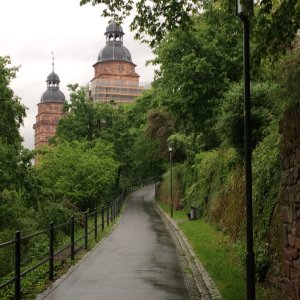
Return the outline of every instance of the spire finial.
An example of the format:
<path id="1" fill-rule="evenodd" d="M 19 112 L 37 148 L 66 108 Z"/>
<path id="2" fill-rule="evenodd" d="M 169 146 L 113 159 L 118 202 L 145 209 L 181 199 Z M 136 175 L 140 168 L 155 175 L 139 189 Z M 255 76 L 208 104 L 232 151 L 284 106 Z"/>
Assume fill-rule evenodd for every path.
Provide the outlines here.
<path id="1" fill-rule="evenodd" d="M 54 73 L 54 68 L 55 60 L 54 51 L 51 52 L 52 56 L 52 70 Z"/>

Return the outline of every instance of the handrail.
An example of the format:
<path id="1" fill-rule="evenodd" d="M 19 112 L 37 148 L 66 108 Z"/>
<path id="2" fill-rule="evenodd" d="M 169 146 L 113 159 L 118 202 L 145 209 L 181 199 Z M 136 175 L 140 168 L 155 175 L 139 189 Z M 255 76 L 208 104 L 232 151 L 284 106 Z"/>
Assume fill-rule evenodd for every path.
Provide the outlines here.
<path id="1" fill-rule="evenodd" d="M 77 220 L 73 217 L 68 221 L 54 226 L 53 222 L 50 223 L 49 228 L 42 230 L 36 232 L 25 236 L 21 236 L 21 232 L 17 231 L 14 239 L 0 244 L 0 249 L 14 245 L 15 251 L 15 276 L 0 284 L 0 290 L 14 283 L 15 285 L 15 294 L 14 299 L 19 300 L 21 299 L 21 279 L 28 274 L 47 262 L 49 262 L 49 279 L 53 280 L 54 276 L 53 271 L 53 263 L 54 259 L 57 255 L 70 248 L 70 252 L 68 255 L 74 260 L 75 253 L 81 246 L 75 250 L 76 246 L 82 240 L 84 240 L 84 248 L 87 249 L 88 245 L 89 235 L 94 232 L 95 234 L 94 239 L 97 240 L 98 228 L 101 228 L 103 232 L 106 224 L 107 228 L 120 213 L 122 206 L 127 195 L 133 191 L 134 191 L 142 186 L 156 181 L 156 178 L 146 178 L 148 179 L 141 180 L 125 188 L 123 192 L 113 200 L 109 202 L 103 207 L 98 210 L 96 208 L 93 212 L 84 212 L 84 220 Z M 49 233 L 49 255 L 48 255 L 25 271 L 21 272 L 22 265 L 21 264 L 21 243 L 32 239 L 37 236 L 45 233 Z M 70 242 L 55 252 L 54 245 L 54 232 L 67 225 L 70 225 Z M 75 234 L 75 222 L 84 227 L 83 234 L 75 240 L 74 236 Z M 89 217 L 93 217 L 94 221 L 92 226 L 88 221 Z M 91 227 L 89 230 L 89 224 Z"/>
<path id="2" fill-rule="evenodd" d="M 72 221 L 68 221 L 66 222 L 65 222 L 61 224 L 54 226 L 54 229 L 58 229 L 70 224 L 71 222 Z"/>
<path id="3" fill-rule="evenodd" d="M 15 243 L 15 240 L 10 240 L 12 241 L 8 241 L 0 244 L 0 249 L 7 246 L 11 245 Z"/>
<path id="4" fill-rule="evenodd" d="M 41 230 L 35 233 L 22 237 L 21 236 L 21 241 L 30 239 L 39 235 L 45 233 L 49 231 L 49 229 L 44 229 L 46 230 Z"/>

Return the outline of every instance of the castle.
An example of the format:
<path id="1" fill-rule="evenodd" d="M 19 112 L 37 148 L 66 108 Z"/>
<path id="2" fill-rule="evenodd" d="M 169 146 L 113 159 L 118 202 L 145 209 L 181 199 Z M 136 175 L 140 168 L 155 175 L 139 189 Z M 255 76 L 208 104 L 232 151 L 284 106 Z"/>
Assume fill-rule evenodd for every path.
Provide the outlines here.
<path id="1" fill-rule="evenodd" d="M 133 102 L 135 98 L 146 88 L 139 84 L 139 76 L 135 70 L 136 65 L 132 62 L 132 58 L 130 52 L 123 44 L 123 39 L 124 33 L 122 27 L 117 24 L 112 19 L 106 29 L 105 35 L 106 37 L 106 46 L 98 53 L 97 62 L 93 65 L 94 69 L 94 76 L 90 84 L 90 96 L 94 102 L 108 103 L 113 102 L 119 105 Z M 47 78 L 47 90 L 44 92 L 38 105 L 38 113 L 36 117 L 36 122 L 33 127 L 35 131 L 35 148 L 48 144 L 49 139 L 55 135 L 58 122 L 63 115 L 63 108 L 65 101 L 65 95 L 60 91 L 59 86 L 60 81 L 59 77 L 54 71 L 54 60 L 52 72 Z"/>

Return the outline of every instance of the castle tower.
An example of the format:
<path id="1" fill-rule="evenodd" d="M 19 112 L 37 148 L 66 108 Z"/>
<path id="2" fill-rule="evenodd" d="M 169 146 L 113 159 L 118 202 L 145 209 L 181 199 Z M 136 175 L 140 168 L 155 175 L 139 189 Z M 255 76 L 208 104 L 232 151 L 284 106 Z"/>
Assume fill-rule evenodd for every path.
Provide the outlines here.
<path id="1" fill-rule="evenodd" d="M 118 104 L 128 103 L 133 102 L 135 98 L 140 94 L 143 88 L 139 86 L 139 76 L 135 71 L 136 66 L 132 61 L 131 55 L 128 49 L 123 44 L 123 39 L 124 33 L 122 27 L 118 25 L 112 19 L 106 29 L 105 35 L 106 37 L 106 45 L 100 52 L 98 56 L 97 62 L 93 65 L 95 73 L 94 77 L 91 81 L 91 95 L 93 100 L 99 102 L 109 102 L 113 100 Z"/>
<path id="2" fill-rule="evenodd" d="M 48 145 L 48 140 L 55 135 L 56 131 L 57 124 L 59 120 L 63 114 L 62 110 L 64 105 L 65 99 L 64 94 L 60 91 L 59 86 L 60 80 L 58 76 L 54 71 L 54 61 L 53 64 L 53 69 L 51 74 L 47 78 L 47 90 L 43 94 L 41 98 L 40 103 L 38 103 L 38 113 L 36 117 L 36 122 L 33 127 L 35 131 L 35 149 L 43 145 Z"/>

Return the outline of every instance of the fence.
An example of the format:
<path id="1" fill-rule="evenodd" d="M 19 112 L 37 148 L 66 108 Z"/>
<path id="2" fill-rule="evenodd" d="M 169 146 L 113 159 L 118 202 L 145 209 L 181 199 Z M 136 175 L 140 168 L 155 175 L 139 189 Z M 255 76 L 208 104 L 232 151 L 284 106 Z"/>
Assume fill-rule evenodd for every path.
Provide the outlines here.
<path id="1" fill-rule="evenodd" d="M 107 228 L 119 215 L 125 199 L 128 194 L 137 189 L 149 183 L 155 182 L 155 178 L 148 178 L 128 187 L 114 200 L 104 207 L 99 210 L 95 208 L 95 210 L 91 212 L 85 212 L 83 221 L 75 218 L 72 216 L 70 220 L 64 223 L 56 225 L 52 222 L 50 223 L 48 228 L 26 236 L 22 236 L 20 231 L 16 231 L 14 240 L 8 241 L 4 243 L 0 244 L 0 250 L 10 246 L 14 246 L 14 276 L 3 283 L 0 284 L 0 290 L 14 283 L 14 300 L 21 300 L 21 279 L 25 276 L 48 262 L 48 277 L 51 282 L 54 278 L 54 259 L 63 253 L 73 261 L 75 257 L 76 252 L 82 248 L 88 249 L 89 241 L 89 237 L 93 232 L 94 236 L 94 239 L 97 240 L 99 230 L 104 231 L 106 226 Z M 38 262 L 24 270 L 21 267 L 22 243 L 25 243 L 34 238 L 46 234 L 48 237 L 48 254 Z M 70 234 L 69 243 L 60 249 L 55 249 L 55 234 L 63 228 L 68 230 Z M 83 225 L 83 234 L 76 238 L 75 237 L 75 228 L 76 224 Z M 83 241 L 83 246 L 79 246 L 79 241 Z M 91 221 L 92 221 L 92 228 L 90 228 Z"/>

